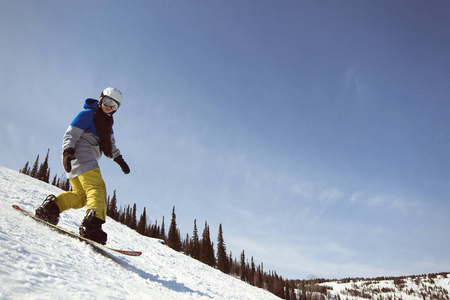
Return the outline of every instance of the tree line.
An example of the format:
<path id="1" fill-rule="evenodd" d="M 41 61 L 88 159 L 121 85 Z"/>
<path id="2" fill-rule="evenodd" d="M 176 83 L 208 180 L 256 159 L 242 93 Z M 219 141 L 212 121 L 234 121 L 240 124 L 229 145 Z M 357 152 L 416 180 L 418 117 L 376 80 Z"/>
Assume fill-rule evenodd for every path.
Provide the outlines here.
<path id="1" fill-rule="evenodd" d="M 48 161 L 50 149 L 48 149 L 46 156 L 43 163 L 39 164 L 39 155 L 37 155 L 36 160 L 31 168 L 28 160 L 23 168 L 19 172 L 25 174 L 42 181 L 49 183 L 50 175 L 50 168 L 48 164 Z M 70 191 L 70 183 L 68 179 L 64 175 L 59 177 L 55 174 L 51 183 L 51 184 L 60 188 L 66 191 Z"/>
<path id="2" fill-rule="evenodd" d="M 112 196 L 107 196 L 107 215 L 118 222 L 123 224 L 145 236 L 162 240 L 165 244 L 174 250 L 185 254 L 225 273 L 240 279 L 254 286 L 265 289 L 283 299 L 293 300 L 302 299 L 310 299 L 307 292 L 303 291 L 303 287 L 296 281 L 285 279 L 274 271 L 265 271 L 263 263 L 257 265 L 252 255 L 249 261 L 243 249 L 238 258 L 233 256 L 232 251 L 228 255 L 224 239 L 222 224 L 219 225 L 217 240 L 217 251 L 211 237 L 210 228 L 206 220 L 201 237 L 198 230 L 196 218 L 193 224 L 192 237 L 188 233 L 183 239 L 176 222 L 175 206 L 173 206 L 169 229 L 166 236 L 165 222 L 164 215 L 160 225 L 156 219 L 153 224 L 149 219 L 145 206 L 137 218 L 137 204 L 123 206 L 119 206 L 115 189 Z M 49 151 L 48 149 L 44 162 L 39 165 L 39 154 L 31 168 L 28 161 L 20 172 L 42 181 L 49 183 L 50 171 L 48 164 Z M 69 180 L 63 176 L 54 176 L 51 184 L 67 191 L 71 189 Z"/>
<path id="3" fill-rule="evenodd" d="M 157 220 L 153 223 L 149 221 L 146 208 L 144 207 L 142 213 L 137 218 L 136 204 L 118 208 L 116 191 L 114 191 L 112 197 L 107 197 L 107 215 L 119 222 L 138 232 L 142 235 L 162 240 L 165 244 L 174 250 L 185 254 L 210 266 L 259 288 L 263 288 L 284 299 L 288 299 L 292 300 L 303 299 L 295 290 L 297 285 L 291 280 L 287 280 L 280 276 L 274 271 L 265 272 L 262 262 L 257 266 L 252 256 L 249 262 L 244 250 L 240 253 L 239 259 L 234 257 L 231 251 L 227 254 L 226 246 L 224 241 L 222 224 L 219 224 L 217 239 L 217 250 L 215 250 L 215 246 L 211 239 L 210 228 L 206 220 L 201 237 L 197 226 L 197 220 L 194 219 L 192 235 L 186 234 L 185 238 L 182 238 L 176 220 L 175 206 L 173 206 L 171 220 L 167 236 L 165 230 L 165 226 L 164 215 L 160 226 Z"/>

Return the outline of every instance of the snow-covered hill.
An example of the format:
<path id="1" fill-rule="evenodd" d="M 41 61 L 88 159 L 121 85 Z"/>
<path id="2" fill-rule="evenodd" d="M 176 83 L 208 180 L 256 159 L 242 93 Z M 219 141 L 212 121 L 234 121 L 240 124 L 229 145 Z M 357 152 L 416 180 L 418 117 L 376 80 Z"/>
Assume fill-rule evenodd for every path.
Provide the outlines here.
<path id="1" fill-rule="evenodd" d="M 383 278 L 373 279 L 352 279 L 328 282 L 319 285 L 326 288 L 326 292 L 322 291 L 322 295 L 328 298 L 339 299 L 350 299 L 354 300 L 363 299 L 407 299 L 411 300 L 432 299 L 449 299 L 450 295 L 450 273 L 443 273 L 441 274 L 432 274 L 417 276 L 412 276 L 398 277 L 387 279 Z"/>
<path id="2" fill-rule="evenodd" d="M 12 209 L 11 204 L 17 204 L 28 210 L 33 211 L 49 193 L 59 194 L 61 190 L 53 186 L 6 168 L 0 167 L 0 299 L 7 299 L 156 299 L 280 299 L 266 291 L 252 286 L 175 251 L 153 239 L 142 236 L 127 227 L 109 218 L 103 228 L 108 234 L 108 245 L 112 247 L 139 250 L 144 253 L 139 257 L 131 257 L 114 254 L 115 261 L 96 252 L 88 245 L 72 238 L 57 233 Z M 63 212 L 59 225 L 77 233 L 79 224 L 84 215 L 84 209 Z"/>

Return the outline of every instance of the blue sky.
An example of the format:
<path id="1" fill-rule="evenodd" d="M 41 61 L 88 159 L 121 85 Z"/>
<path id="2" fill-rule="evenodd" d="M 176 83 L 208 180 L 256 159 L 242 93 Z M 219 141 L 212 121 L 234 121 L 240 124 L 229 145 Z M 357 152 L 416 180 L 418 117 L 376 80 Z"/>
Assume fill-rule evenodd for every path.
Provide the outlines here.
<path id="1" fill-rule="evenodd" d="M 103 87 L 116 86 L 124 95 L 123 104 L 115 116 L 114 129 L 118 146 L 131 169 L 130 175 L 124 175 L 115 163 L 105 158 L 99 162 L 109 193 L 116 189 L 120 204 L 137 204 L 140 211 L 145 206 L 152 221 L 165 215 L 167 223 L 174 205 L 182 235 L 192 234 L 194 218 L 202 232 L 204 222 L 208 220 L 214 240 L 222 222 L 227 249 L 237 258 L 243 249 L 267 270 L 276 270 L 278 274 L 291 279 L 312 276 L 330 278 L 416 274 L 449 271 L 450 187 L 450 48 L 449 19 L 450 5 L 448 1 L 32 1 L 2 1 L 0 5 L 0 82 L 1 92 L 0 165 L 19 170 L 27 161 L 34 162 L 38 153 L 43 159 L 49 147 L 51 174 L 63 174 L 60 159 L 62 136 L 87 97 L 98 97 Z"/>

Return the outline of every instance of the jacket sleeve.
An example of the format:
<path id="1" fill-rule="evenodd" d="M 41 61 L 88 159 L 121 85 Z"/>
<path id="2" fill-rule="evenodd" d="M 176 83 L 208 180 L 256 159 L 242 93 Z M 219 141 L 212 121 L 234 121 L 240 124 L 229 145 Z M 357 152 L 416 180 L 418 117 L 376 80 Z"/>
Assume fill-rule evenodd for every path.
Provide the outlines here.
<path id="1" fill-rule="evenodd" d="M 112 151 L 112 158 L 115 158 L 121 155 L 121 154 L 118 148 L 116 147 L 115 142 L 114 134 L 111 134 Z"/>
<path id="2" fill-rule="evenodd" d="M 70 125 L 64 135 L 63 139 L 62 148 L 64 149 L 71 148 L 75 149 L 76 145 L 80 139 L 81 136 L 84 131 L 81 129 L 77 127 Z"/>

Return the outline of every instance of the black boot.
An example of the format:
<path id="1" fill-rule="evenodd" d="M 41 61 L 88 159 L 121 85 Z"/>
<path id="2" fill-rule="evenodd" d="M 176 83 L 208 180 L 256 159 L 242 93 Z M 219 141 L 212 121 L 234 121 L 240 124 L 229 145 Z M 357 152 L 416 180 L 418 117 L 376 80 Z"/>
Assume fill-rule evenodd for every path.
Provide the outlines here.
<path id="1" fill-rule="evenodd" d="M 55 201 L 56 201 L 56 197 L 53 195 L 48 195 L 47 197 L 41 205 L 41 206 L 36 209 L 35 213 L 36 217 L 37 217 L 50 223 L 56 226 L 59 221 L 60 210 Z"/>
<path id="2" fill-rule="evenodd" d="M 102 229 L 102 225 L 106 222 L 96 217 L 95 216 L 95 210 L 89 209 L 79 228 L 79 232 L 81 236 L 99 243 L 105 245 L 107 240 L 107 235 Z"/>

